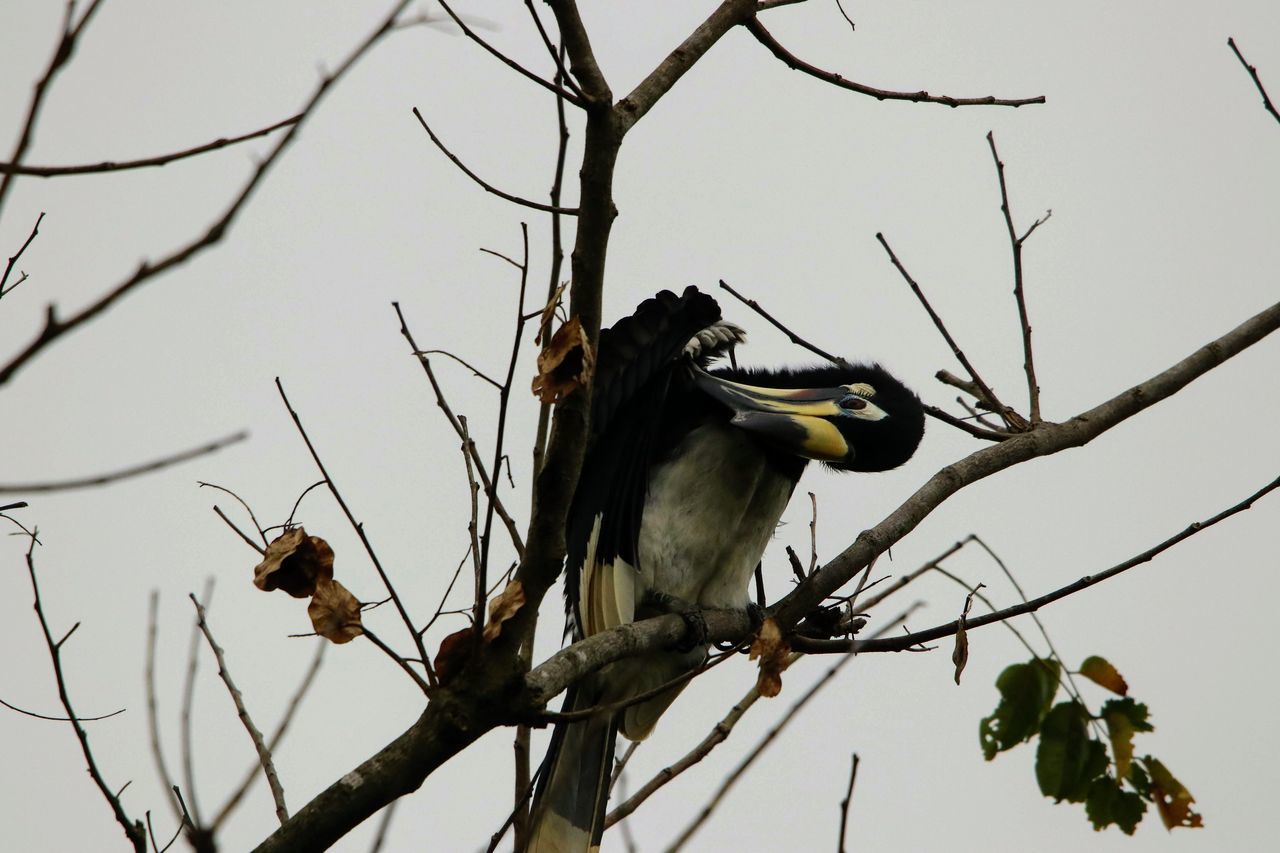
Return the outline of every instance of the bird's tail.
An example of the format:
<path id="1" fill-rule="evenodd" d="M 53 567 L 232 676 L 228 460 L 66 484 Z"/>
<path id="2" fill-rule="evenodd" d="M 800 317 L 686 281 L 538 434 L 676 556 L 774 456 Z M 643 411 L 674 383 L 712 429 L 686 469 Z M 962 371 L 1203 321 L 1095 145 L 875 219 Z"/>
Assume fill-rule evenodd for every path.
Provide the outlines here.
<path id="1" fill-rule="evenodd" d="M 609 791 L 617 731 L 616 715 L 602 714 L 582 720 L 558 724 L 552 738 L 532 808 L 532 820 L 527 853 L 585 853 L 599 849 Z M 572 688 L 563 708 L 568 711 L 590 707 L 596 703 L 589 698 L 594 692 Z"/>

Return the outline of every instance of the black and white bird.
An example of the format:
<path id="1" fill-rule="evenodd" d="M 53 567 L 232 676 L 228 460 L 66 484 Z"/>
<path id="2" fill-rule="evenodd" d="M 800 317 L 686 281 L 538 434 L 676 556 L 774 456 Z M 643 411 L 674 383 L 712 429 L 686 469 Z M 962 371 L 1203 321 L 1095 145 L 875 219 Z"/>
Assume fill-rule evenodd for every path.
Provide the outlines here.
<path id="1" fill-rule="evenodd" d="M 749 582 L 802 473 L 811 459 L 839 471 L 877 472 L 895 468 L 911 458 L 924 432 L 923 408 L 916 395 L 877 364 L 777 370 L 708 368 L 711 361 L 745 339 L 742 329 L 724 320 L 714 298 L 690 287 L 680 296 L 664 290 L 600 335 L 595 373 L 590 443 L 567 524 L 566 594 L 570 633 L 575 640 L 646 617 L 696 608 L 743 608 L 749 606 Z M 617 710 L 559 726 L 553 736 L 534 803 L 529 849 L 538 853 L 578 853 L 599 848 L 617 733 L 633 740 L 645 739 L 684 683 Z M 611 664 L 569 689 L 564 710 L 615 705 L 672 681 L 703 663 L 706 645 L 685 651 L 663 650 Z"/>

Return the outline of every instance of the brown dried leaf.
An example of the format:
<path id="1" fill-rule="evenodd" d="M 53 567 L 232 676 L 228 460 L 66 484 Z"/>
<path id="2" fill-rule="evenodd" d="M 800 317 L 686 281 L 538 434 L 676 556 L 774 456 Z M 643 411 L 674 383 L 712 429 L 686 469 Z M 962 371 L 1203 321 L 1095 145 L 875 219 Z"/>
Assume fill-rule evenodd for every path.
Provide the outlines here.
<path id="1" fill-rule="evenodd" d="M 314 593 L 320 581 L 332 579 L 334 554 L 329 545 L 321 538 L 307 535 L 304 529 L 299 526 L 286 531 L 268 545 L 263 560 L 254 569 L 254 584 L 260 589 L 267 591 L 281 589 L 296 598 L 308 597 Z"/>
<path id="2" fill-rule="evenodd" d="M 790 645 L 782 636 L 780 628 L 775 619 L 769 617 L 764 622 L 750 649 L 750 660 L 760 660 L 757 689 L 761 696 L 769 698 L 779 695 L 781 689 L 781 673 L 787 666 L 790 653 Z"/>
<path id="3" fill-rule="evenodd" d="M 1145 756 L 1144 761 L 1151 780 L 1152 791 L 1156 805 L 1164 825 L 1170 830 L 1181 827 L 1190 828 L 1203 828 L 1203 817 L 1192 809 L 1194 798 L 1181 782 L 1175 778 L 1161 762 L 1150 756 Z"/>
<path id="4" fill-rule="evenodd" d="M 525 595 L 521 581 L 517 580 L 511 580 L 501 594 L 488 603 L 489 619 L 483 630 L 483 638 L 486 643 L 491 642 L 500 635 L 503 623 L 513 617 L 525 603 Z"/>
<path id="5" fill-rule="evenodd" d="M 955 636 L 955 646 L 952 657 L 954 668 L 954 678 L 956 685 L 960 684 L 962 672 L 966 667 L 969 655 L 969 647 L 967 633 L 967 618 L 972 608 L 974 596 L 985 585 L 980 583 L 967 595 L 964 607 L 958 621 L 958 629 Z"/>
<path id="6" fill-rule="evenodd" d="M 569 283 L 565 281 L 557 287 L 541 313 L 538 330 L 534 343 L 541 346 L 543 337 L 550 328 L 550 324 L 555 315 L 556 309 L 560 303 L 563 294 Z"/>
<path id="7" fill-rule="evenodd" d="M 465 666 L 476 648 L 474 628 L 467 627 L 445 637 L 442 641 L 433 662 L 435 672 L 441 685 L 448 684 Z"/>
<path id="8" fill-rule="evenodd" d="M 594 354 L 577 317 L 575 316 L 557 330 L 544 350 L 539 354 L 537 362 L 538 372 L 532 383 L 532 392 L 544 403 L 557 403 L 589 381 L 594 369 Z"/>
<path id="9" fill-rule="evenodd" d="M 336 644 L 346 643 L 363 633 L 359 601 L 336 580 L 325 578 L 317 583 L 314 595 L 307 609 L 316 633 Z"/>

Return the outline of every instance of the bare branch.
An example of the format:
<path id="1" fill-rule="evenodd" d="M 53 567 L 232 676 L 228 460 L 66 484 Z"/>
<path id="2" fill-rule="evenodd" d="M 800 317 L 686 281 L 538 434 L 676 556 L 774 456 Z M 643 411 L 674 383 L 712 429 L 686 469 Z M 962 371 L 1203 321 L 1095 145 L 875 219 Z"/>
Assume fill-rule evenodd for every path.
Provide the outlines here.
<path id="1" fill-rule="evenodd" d="M 562 43 L 570 61 L 571 72 L 580 85 L 579 91 L 583 92 L 583 100 L 574 104 L 581 107 L 610 105 L 612 98 L 611 91 L 598 65 L 576 3 L 572 0 L 548 0 L 561 34 Z M 574 100 L 561 96 L 560 100 Z M 558 91 L 563 92 L 562 87 L 557 87 Z M 559 67 L 563 69 L 563 61 Z"/>
<path id="2" fill-rule="evenodd" d="M 48 305 L 44 326 L 31 342 L 0 367 L 0 385 L 4 384 L 47 346 L 100 314 L 145 282 L 184 263 L 222 240 L 240 212 L 270 169 L 293 141 L 317 105 L 333 85 L 392 28 L 398 15 L 412 0 L 397 0 L 392 10 L 375 30 L 330 74 L 323 77 L 294 124 L 259 163 L 234 199 L 204 234 L 157 261 L 144 261 L 135 272 L 84 308 L 65 319 L 59 318 L 55 305 Z M 76 35 L 101 1 L 94 0 L 76 29 L 65 35 L 50 71 L 37 87 L 37 96 L 28 119 L 28 125 L 10 162 L 19 163 L 29 141 L 29 132 L 49 77 L 70 53 Z M 5 175 L 0 181 L 0 206 L 3 199 L 13 175 Z"/>
<path id="3" fill-rule="evenodd" d="M 142 822 L 130 819 L 119 800 L 119 794 L 108 787 L 98 767 L 89 744 L 87 732 L 83 728 L 71 702 L 61 663 L 61 641 L 55 641 L 50 630 L 44 611 L 34 563 L 34 550 L 38 541 L 33 531 L 25 558 L 34 598 L 34 607 L 49 653 L 60 700 L 78 740 L 90 776 L 111 809 L 115 818 L 137 853 L 143 853 L 146 849 L 146 834 Z"/>
<path id="4" fill-rule="evenodd" d="M 429 695 L 431 689 L 429 684 L 412 668 L 407 660 L 392 649 L 366 626 L 362 626 L 362 635 L 372 642 L 375 646 L 395 662 L 419 687 L 425 695 Z M 429 661 L 424 658 L 422 662 L 433 682 L 435 678 L 434 671 L 431 667 Z"/>
<path id="5" fill-rule="evenodd" d="M 176 787 L 164 756 L 159 732 L 158 711 L 155 671 L 158 625 L 159 590 L 152 590 L 149 600 L 145 679 L 147 706 L 147 717 L 151 752 L 159 776 L 166 789 L 172 789 Z M 182 818 L 175 800 L 168 800 L 176 818 Z"/>
<path id="6" fill-rule="evenodd" d="M 126 161 L 104 161 L 96 163 L 65 166 L 35 166 L 0 162 L 0 174 L 10 174 L 40 177 L 53 177 L 111 172 L 153 167 L 161 167 L 170 163 L 264 136 L 299 122 L 305 115 L 300 113 L 266 127 L 234 137 L 222 137 L 211 142 L 168 154 Z"/>
<path id="7" fill-rule="evenodd" d="M 510 202 L 544 212 L 568 215 L 577 215 L 577 208 L 553 208 L 548 205 L 511 194 L 499 189 L 482 179 L 446 147 L 426 122 L 418 108 L 413 106 L 412 112 L 437 148 L 465 174 L 486 191 Z"/>
<path id="8" fill-rule="evenodd" d="M 574 95 L 565 91 L 560 87 L 542 78 L 498 50 L 477 34 L 452 8 L 445 0 L 439 0 L 439 4 L 458 27 L 462 30 L 463 34 L 506 65 L 528 79 L 536 83 L 560 97 L 578 106 L 582 105 L 580 100 Z"/>
<path id="9" fill-rule="evenodd" d="M 982 379 L 949 332 L 941 318 L 933 308 L 924 295 L 920 287 L 905 268 L 885 239 L 882 233 L 877 232 L 876 238 L 885 250 L 893 264 L 927 312 L 938 330 L 950 347 L 957 360 L 963 365 L 976 385 L 979 394 L 975 395 L 980 402 L 1001 415 L 1011 431 L 1020 431 L 1026 427 L 1026 421 L 1009 407 L 1000 402 L 988 384 Z"/>
<path id="10" fill-rule="evenodd" d="M 950 107 L 971 106 L 1006 106 L 1015 107 L 1045 103 L 1044 95 L 1030 98 L 1006 99 L 990 96 L 971 98 L 958 98 L 944 95 L 935 96 L 924 90 L 913 92 L 887 90 L 869 86 L 849 80 L 840 75 L 819 68 L 798 58 L 779 43 L 756 17 L 746 21 L 747 28 L 758 41 L 789 67 L 841 88 L 871 96 L 879 100 L 903 100 L 917 102 L 942 104 Z"/>
<path id="11" fill-rule="evenodd" d="M 554 78 L 554 84 L 558 87 L 566 84 L 578 97 L 585 97 L 584 93 L 570 74 L 564 63 L 563 51 L 553 43 L 536 9 L 532 0 L 525 0 L 525 6 L 556 68 L 556 74 Z M 563 100 L 557 92 L 557 100 L 563 104 Z"/>
<path id="12" fill-rule="evenodd" d="M 318 673 L 329 645 L 328 641 L 321 641 L 316 643 L 316 651 L 309 666 L 290 699 L 275 731 L 267 742 L 267 749 L 273 753 L 282 740 Z M 247 773 L 241 783 L 229 797 L 207 829 L 211 834 L 216 832 L 231 814 L 259 776 L 259 767 L 255 765 Z"/>
<path id="13" fill-rule="evenodd" d="M 1100 583 L 1146 562 L 1184 540 L 1240 512 L 1250 509 L 1255 502 L 1280 486 L 1280 476 L 1242 501 L 1204 521 L 1194 522 L 1185 529 L 1136 556 L 1096 574 L 1087 575 L 1072 583 L 1020 604 L 964 621 L 967 630 L 1007 620 L 1015 616 L 1032 613 L 1047 605 Z M 851 650 L 859 653 L 868 652 L 901 651 L 914 645 L 954 635 L 959 628 L 959 620 L 932 628 L 893 638 L 861 641 L 853 640 L 807 641 L 803 647 L 810 652 L 836 652 Z"/>
<path id="14" fill-rule="evenodd" d="M 430 669 L 428 658 L 423 641 L 390 579 L 365 532 L 363 525 L 356 519 L 326 468 L 302 424 L 299 416 L 290 403 L 278 376 L 275 381 L 279 394 L 287 410 L 331 493 L 358 537 L 399 613 L 414 642 L 420 658 L 427 669 L 429 679 L 435 679 Z"/>
<path id="15" fill-rule="evenodd" d="M 185 672 L 180 713 L 180 739 L 184 781 L 191 803 L 190 811 L 193 816 L 193 824 L 198 827 L 203 826 L 195 781 L 194 756 L 192 733 L 194 697 L 199 658 L 200 641 L 199 618 L 192 621 L 188 647 L 187 665 Z M 201 598 L 207 603 L 211 601 L 214 585 L 213 577 L 206 578 Z"/>
<path id="16" fill-rule="evenodd" d="M 719 280 L 719 286 L 757 313 L 785 335 L 793 343 L 839 366 L 849 365 L 847 361 L 820 348 L 798 335 L 778 320 L 762 307 L 756 300 L 745 297 L 723 280 Z"/>
<path id="17" fill-rule="evenodd" d="M 25 273 L 12 285 L 6 288 L 5 286 L 15 265 L 38 234 L 39 227 L 46 213 L 41 211 L 29 235 L 14 255 L 9 258 L 4 271 L 0 278 L 0 299 L 28 278 Z"/>
<path id="18" fill-rule="evenodd" d="M 1029 406 L 1029 420 L 1032 427 L 1041 422 L 1040 403 L 1040 388 L 1036 379 L 1031 338 L 1032 333 L 1025 302 L 1023 282 L 1022 246 L 1034 231 L 1049 218 L 1051 212 L 1034 222 L 1022 237 L 1017 236 L 1009 203 L 1003 163 L 1000 159 L 995 145 L 993 132 L 988 132 L 987 139 L 997 171 L 1001 201 L 1001 209 L 1007 228 L 1013 263 L 1014 281 L 1014 294 L 1020 322 L 1024 355 L 1024 371 L 1027 378 Z"/>
<path id="19" fill-rule="evenodd" d="M 31 142 L 44 100 L 55 77 L 72 58 L 80 36 L 101 5 L 101 0 L 93 0 L 78 21 L 73 24 L 75 9 L 75 0 L 67 0 L 60 37 L 44 74 L 36 83 L 24 123 L 14 150 L 8 162 L 12 164 L 20 164 Z M 0 180 L 0 208 L 2 210 L 14 176 L 6 172 Z"/>
<path id="20" fill-rule="evenodd" d="M 222 648 L 216 642 L 207 624 L 203 607 L 192 593 L 189 597 L 196 609 L 198 624 L 215 656 L 218 666 L 218 673 L 226 686 L 236 707 L 237 714 L 250 736 L 272 793 L 277 817 L 282 824 L 288 820 L 288 814 L 284 799 L 284 793 L 274 766 L 271 753 L 245 707 L 242 696 L 232 679 L 226 665 Z"/>
<path id="21" fill-rule="evenodd" d="M 847 788 L 845 796 L 840 805 L 840 820 L 838 838 L 838 847 L 839 853 L 846 853 L 845 839 L 847 830 L 848 814 L 860 761 L 858 754 L 854 752 L 852 756 L 852 764 Z"/>
<path id="22" fill-rule="evenodd" d="M 0 494 L 17 493 L 44 493 L 94 487 L 107 484 L 162 469 L 209 454 L 246 439 L 249 433 L 242 431 L 182 452 L 112 472 L 67 480 L 43 482 L 10 484 L 0 484 Z"/>
<path id="23" fill-rule="evenodd" d="M 1267 92 L 1260 79 L 1256 68 L 1248 63 L 1237 46 L 1233 38 L 1229 37 L 1228 44 L 1240 62 L 1249 74 L 1263 99 L 1264 108 L 1280 123 L 1280 113 L 1271 101 Z"/>

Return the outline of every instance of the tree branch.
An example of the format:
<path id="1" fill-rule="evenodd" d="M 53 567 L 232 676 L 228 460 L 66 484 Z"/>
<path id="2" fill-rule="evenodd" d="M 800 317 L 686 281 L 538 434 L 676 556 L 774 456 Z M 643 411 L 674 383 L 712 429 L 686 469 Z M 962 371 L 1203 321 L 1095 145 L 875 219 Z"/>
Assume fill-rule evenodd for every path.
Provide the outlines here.
<path id="1" fill-rule="evenodd" d="M 32 166 L 0 162 L 0 174 L 9 174 L 39 177 L 53 177 L 111 172 L 153 167 L 161 167 L 171 163 L 268 135 L 279 129 L 295 124 L 305 116 L 301 113 L 266 127 L 234 137 L 223 137 L 207 143 L 172 153 L 125 161 L 104 161 L 96 163 L 65 166 Z"/>
<path id="2" fill-rule="evenodd" d="M 0 494 L 15 493 L 44 493 L 99 486 L 158 470 L 209 454 L 246 439 L 249 433 L 242 431 L 188 450 L 145 463 L 107 473 L 68 480 L 30 483 L 0 484 Z"/>
<path id="3" fill-rule="evenodd" d="M 1271 101 L 1267 92 L 1260 79 L 1256 68 L 1248 63 L 1237 46 L 1233 38 L 1229 37 L 1228 44 L 1250 76 L 1263 99 L 1264 108 L 1280 123 L 1280 113 Z"/>
<path id="4" fill-rule="evenodd" d="M 54 304 L 48 305 L 44 326 L 31 342 L 0 368 L 0 385 L 7 383 L 16 373 L 45 348 L 61 337 L 96 317 L 143 283 L 185 262 L 221 241 L 241 210 L 270 169 L 297 136 L 298 132 L 333 84 L 337 81 L 386 34 L 391 31 L 398 15 L 412 0 L 397 0 L 393 8 L 378 27 L 330 75 L 324 76 L 299 115 L 298 119 L 254 170 L 235 198 L 204 234 L 157 261 L 144 261 L 135 272 L 89 305 L 64 320 L 59 318 Z M 26 149 L 26 132 L 10 162 L 18 163 Z M 33 121 L 48 76 L 37 86 L 38 98 L 28 122 Z M 5 175 L 0 184 L 0 205 L 3 198 L 12 175 Z M 68 54 L 78 28 L 68 37 L 64 37 L 64 48 Z M 81 28 L 100 0 L 96 0 L 81 21 Z"/>
<path id="5" fill-rule="evenodd" d="M 841 88 L 871 96 L 879 100 L 903 100 L 917 102 L 942 104 L 950 107 L 971 106 L 1006 106 L 1015 107 L 1045 103 L 1045 96 L 1017 99 L 1006 99 L 990 96 L 971 98 L 958 98 L 944 95 L 935 96 L 924 90 L 909 92 L 880 89 L 851 81 L 838 74 L 823 70 L 798 58 L 779 43 L 757 18 L 752 17 L 746 24 L 747 28 L 758 41 L 789 67 Z"/>

